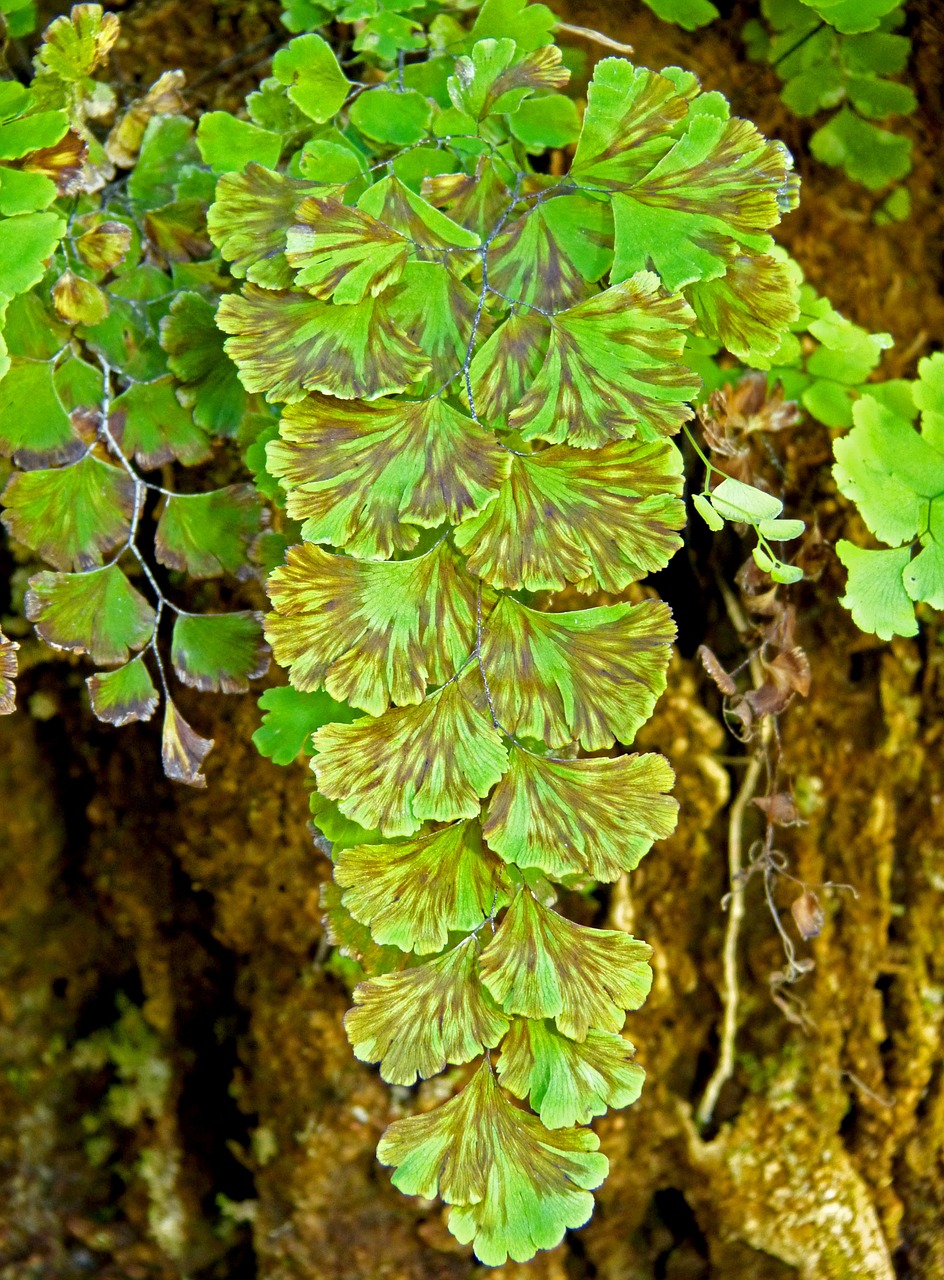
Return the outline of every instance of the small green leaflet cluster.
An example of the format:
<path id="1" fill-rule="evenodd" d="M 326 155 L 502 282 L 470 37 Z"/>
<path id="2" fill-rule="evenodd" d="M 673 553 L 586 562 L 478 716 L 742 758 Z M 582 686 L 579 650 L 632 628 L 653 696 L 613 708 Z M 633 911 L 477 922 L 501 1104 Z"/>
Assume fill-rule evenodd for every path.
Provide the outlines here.
<path id="1" fill-rule="evenodd" d="M 892 346 L 892 336 L 886 333 L 870 334 L 841 315 L 807 283 L 801 283 L 799 293 L 799 314 L 783 335 L 778 349 L 767 358 L 755 353 L 750 363 L 732 364 L 719 343 L 694 334 L 687 341 L 684 360 L 703 379 L 700 400 L 753 369 L 767 372 L 769 386 L 781 385 L 785 399 L 796 401 L 816 420 L 831 428 L 851 427 L 853 402 L 862 394 L 877 391 L 870 379 L 880 364 L 883 352 Z M 796 263 L 789 263 L 798 281 L 802 279 Z"/>
<path id="2" fill-rule="evenodd" d="M 717 532 L 723 528 L 725 521 L 748 524 L 753 528 L 758 541 L 752 553 L 755 563 L 777 583 L 794 583 L 802 579 L 803 573 L 799 567 L 783 563 L 770 544 L 794 540 L 801 536 L 805 528 L 803 520 L 782 518 L 783 503 L 771 495 L 731 477 L 726 477 L 714 488 L 709 487 L 711 478 L 718 470 L 704 457 L 706 468 L 705 489 L 693 497 L 693 504 L 710 528 Z"/>
<path id="3" fill-rule="evenodd" d="M 662 20 L 674 23 L 687 31 L 693 31 L 711 22 L 719 16 L 718 8 L 709 0 L 644 0 L 645 5 Z"/>
<path id="4" fill-rule="evenodd" d="M 900 0 L 761 0 L 761 9 L 767 25 L 755 18 L 743 28 L 750 57 L 775 65 L 784 82 L 781 98 L 798 116 L 809 117 L 834 112 L 814 133 L 809 143 L 813 155 L 823 163 L 843 169 L 849 177 L 873 191 L 881 191 L 905 177 L 911 169 L 911 140 L 877 123 L 914 112 L 917 102 L 911 87 L 892 78 L 905 70 L 910 52 L 910 39 L 894 32 L 906 20 Z M 896 187 L 877 213 L 878 221 L 906 218 L 911 207 L 906 187 Z"/>
<path id="5" fill-rule="evenodd" d="M 858 627 L 888 641 L 893 635 L 914 636 L 919 629 L 914 606 L 920 602 L 937 610 L 944 610 L 944 355 L 938 353 L 919 362 L 919 378 L 911 383 L 887 383 L 860 399 L 853 408 L 854 429 L 834 443 L 835 462 L 833 473 L 840 491 L 856 505 L 866 527 L 886 549 L 865 549 L 841 539 L 836 550 L 849 575 L 844 602 Z"/>
<path id="6" fill-rule="evenodd" d="M 272 420 L 261 401 L 252 405 L 225 353 L 213 316 L 221 291 L 229 287 L 208 238 L 205 215 L 216 183 L 197 150 L 192 123 L 180 114 L 179 73 L 169 73 L 104 132 L 114 108 L 113 94 L 90 76 L 117 38 L 118 20 L 95 5 L 82 5 L 50 25 L 37 59 L 32 88 L 0 84 L 0 100 L 16 111 L 0 128 L 1 276 L 4 298 L 6 351 L 0 384 L 0 453 L 16 465 L 2 493 L 3 521 L 12 539 L 51 566 L 31 577 L 24 607 L 40 638 L 55 648 L 87 655 L 100 669 L 86 682 L 95 716 L 114 725 L 150 719 L 164 698 L 163 764 L 168 776 L 193 785 L 206 785 L 200 765 L 213 743 L 190 728 L 169 696 L 169 676 L 200 690 L 242 691 L 269 666 L 260 615 L 250 609 L 215 612 L 253 571 L 249 550 L 262 533 L 263 499 L 250 483 L 209 483 L 189 474 L 174 488 L 177 469 L 209 464 L 201 476 L 227 474 L 225 439 L 251 440 Z M 178 602 L 194 582 L 208 611 L 192 611 Z M 13 652 L 1 648 L 5 682 Z M 218 592 L 204 584 L 225 578 Z"/>
<path id="7" fill-rule="evenodd" d="M 622 1026 L 650 989 L 649 946 L 621 932 L 572 923 L 556 906 L 561 891 L 617 881 L 675 826 L 672 771 L 662 756 L 625 753 L 664 688 L 674 627 L 666 605 L 629 588 L 673 557 L 684 522 L 681 457 L 671 438 L 690 417 L 699 382 L 681 359 L 693 331 L 744 359 L 775 354 L 799 312 L 796 272 L 774 249 L 769 231 L 797 199 L 789 155 L 676 67 L 658 74 L 612 58 L 597 65 L 581 123 L 543 7 L 489 0 L 457 46 L 363 83 L 348 82 L 327 43 L 314 31 L 290 42 L 241 121 L 214 113 L 199 126 L 206 158 L 221 172 L 208 230 L 243 290 L 223 297 L 215 316 L 246 391 L 283 407 L 265 458 L 301 536 L 270 576 L 266 636 L 292 687 L 264 694 L 260 749 L 289 761 L 313 730 L 314 814 L 336 862 L 325 899 L 331 939 L 362 966 L 346 1026 L 357 1056 L 398 1086 L 478 1062 L 450 1102 L 391 1125 L 378 1147 L 400 1190 L 450 1205 L 449 1229 L 488 1265 L 529 1258 L 587 1220 L 607 1165 L 588 1122 L 635 1099 L 643 1079 Z M 543 152 L 576 143 L 566 176 L 544 173 Z M 571 594 L 602 591 L 616 602 L 574 610 Z"/>

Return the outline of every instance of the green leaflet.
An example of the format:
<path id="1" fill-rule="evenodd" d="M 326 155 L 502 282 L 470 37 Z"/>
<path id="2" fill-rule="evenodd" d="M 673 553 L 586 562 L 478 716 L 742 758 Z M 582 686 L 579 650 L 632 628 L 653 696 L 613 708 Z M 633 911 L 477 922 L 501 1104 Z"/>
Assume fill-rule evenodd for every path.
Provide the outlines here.
<path id="1" fill-rule="evenodd" d="M 216 615 L 202 614 L 187 614 L 180 612 L 174 625 L 171 653 L 172 666 L 182 683 L 202 690 L 229 693 L 246 692 L 250 681 L 265 674 L 269 664 L 269 650 L 262 637 L 261 615 L 253 612 L 236 612 Z"/>
<path id="2" fill-rule="evenodd" d="M 282 147 L 282 135 L 260 128 L 251 122 L 238 119 L 223 111 L 207 112 L 201 117 L 197 131 L 197 142 L 203 159 L 215 173 L 241 171 L 251 162 L 271 167 L 278 163 Z"/>
<path id="3" fill-rule="evenodd" d="M 656 755 L 629 755 L 608 759 L 557 760 L 551 757 L 534 755 L 517 746 L 511 749 L 509 768 L 491 796 L 482 830 L 486 843 L 506 860 L 523 867 L 537 867 L 556 880 L 582 873 L 601 881 L 615 881 L 623 871 L 634 870 L 655 839 L 665 838 L 674 830 L 679 804 L 667 793 L 675 779 L 666 759 Z"/>
<path id="4" fill-rule="evenodd" d="M 312 734 L 324 724 L 338 721 L 351 722 L 357 715 L 324 692 L 306 693 L 287 686 L 264 690 L 257 703 L 264 713 L 261 726 L 253 735 L 253 741 L 261 755 L 271 758 L 276 765 L 290 765 L 304 749 L 308 749 Z"/>
<path id="5" fill-rule="evenodd" d="M 911 547 L 882 550 L 868 550 L 860 548 L 846 540 L 840 540 L 835 549 L 848 574 L 846 593 L 840 600 L 850 611 L 856 624 L 861 630 L 877 634 L 879 638 L 888 641 L 895 635 L 913 636 L 919 633 L 913 603 L 904 587 L 904 574 L 912 561 Z"/>
<path id="6" fill-rule="evenodd" d="M 944 450 L 937 449 L 915 430 L 912 425 L 867 395 L 852 408 L 855 426 L 847 436 L 836 441 L 834 474 L 841 491 L 856 503 L 871 532 L 884 542 L 896 544 L 914 539 L 928 527 L 929 504 L 944 500 Z"/>
<path id="7" fill-rule="evenodd" d="M 386 559 L 396 550 L 410 550 L 417 544 L 418 528 L 434 528 L 447 520 L 452 524 L 481 509 L 494 496 L 507 473 L 511 459 L 494 438 L 440 398 L 417 402 L 387 400 L 351 406 L 327 398 L 309 397 L 299 405 L 285 409 L 280 426 L 281 439 L 267 446 L 268 469 L 281 481 L 288 494 L 287 513 L 302 523 L 302 536 L 309 541 L 329 543 L 362 558 Z"/>
<path id="8" fill-rule="evenodd" d="M 502 1051 L 496 1065 L 500 1083 L 518 1098 L 528 1098 L 544 1124 L 552 1130 L 590 1122 L 593 1117 L 604 1114 L 608 1107 L 621 1108 L 635 1103 L 641 1092 L 646 1072 L 634 1061 L 634 1046 L 621 1035 L 590 1029 L 585 1040 L 578 1042 L 562 1035 L 549 1020 L 517 1019 L 502 1043 Z"/>
<path id="9" fill-rule="evenodd" d="M 467 933 L 478 928 L 509 900 L 500 862 L 483 848 L 477 826 L 467 821 L 397 844 L 359 845 L 343 850 L 336 859 L 334 881 L 343 889 L 342 902 L 358 922 L 368 925 L 375 942 L 422 954 L 441 951 L 446 946 L 450 930 Z"/>
<path id="10" fill-rule="evenodd" d="M 510 474 L 496 500 L 477 516 L 462 523 L 455 532 L 455 545 L 468 557 L 469 570 L 498 588 L 559 589 L 572 582 L 582 590 L 619 591 L 638 579 L 665 566 L 682 543 L 677 531 L 685 525 L 684 505 L 679 499 L 682 483 L 682 458 L 672 443 L 646 444 L 619 442 L 593 452 L 561 446 L 512 458 Z"/>
<path id="11" fill-rule="evenodd" d="M 519 1014 L 532 1019 L 553 1018 L 561 1032 L 572 1039 L 584 1041 L 590 1028 L 617 1033 L 622 1029 L 626 1010 L 640 1007 L 648 994 L 652 979 L 648 961 L 652 948 L 625 933 L 579 926 L 539 903 L 530 891 L 522 888 L 510 906 L 496 934 L 481 954 L 480 969 L 484 986 L 507 1014 Z M 521 955 L 530 957 L 527 966 L 521 964 Z"/>
<path id="12" fill-rule="evenodd" d="M 429 684 L 442 684 L 453 676 L 467 659 L 476 638 L 476 584 L 444 541 L 419 559 L 374 564 L 328 554 L 309 543 L 289 550 L 286 566 L 274 570 L 267 586 L 275 611 L 267 620 L 266 634 L 279 664 L 289 669 L 292 685 L 305 691 L 323 688 L 333 697 L 377 716 L 389 706 L 421 703 Z"/>
<path id="13" fill-rule="evenodd" d="M 432 113 L 428 99 L 414 90 L 394 92 L 384 86 L 359 95 L 351 105 L 350 120 L 362 134 L 378 142 L 407 147 L 425 137 Z"/>
<path id="14" fill-rule="evenodd" d="M 513 137 L 524 143 L 529 152 L 542 153 L 546 148 L 564 147 L 576 141 L 580 130 L 579 114 L 573 100 L 561 94 L 552 94 L 536 99 L 529 99 L 524 101 L 508 122 Z"/>
<path id="15" fill-rule="evenodd" d="M 350 85 L 339 66 L 334 52 L 321 36 L 313 33 L 297 37 L 275 55 L 272 65 L 272 71 L 275 78 L 288 87 L 288 97 L 311 119 L 320 123 L 330 119 L 344 102 Z"/>
<path id="16" fill-rule="evenodd" d="M 637 606 L 624 604 L 559 614 L 537 613 L 505 595 L 491 613 L 483 631 L 482 659 L 499 721 L 505 729 L 559 748 L 577 740 L 587 750 L 606 749 L 616 740 L 629 744 L 650 713 L 665 687 L 665 674 L 675 630 L 667 607 L 660 601 L 647 601 Z"/>
<path id="17" fill-rule="evenodd" d="M 507 754 L 499 733 L 473 708 L 456 682 L 427 697 L 419 706 L 391 709 L 378 718 L 364 717 L 349 725 L 327 725 L 314 735 L 315 756 L 312 765 L 320 792 L 337 801 L 342 813 L 369 828 L 378 827 L 384 835 L 394 836 L 415 834 L 425 820 L 446 822 L 478 816 L 481 801 L 507 767 Z"/>
<path id="18" fill-rule="evenodd" d="M 247 483 L 196 494 L 175 494 L 167 498 L 158 522 L 155 544 L 156 558 L 167 567 L 188 573 L 195 578 L 209 578 L 228 573 L 240 578 L 248 577 L 251 572 L 247 551 L 249 545 L 259 532 L 262 524 L 262 503 L 254 487 Z"/>
<path id="19" fill-rule="evenodd" d="M 919 380 L 902 388 L 910 393 L 910 406 L 904 396 L 886 405 L 872 395 L 864 395 L 853 407 L 854 426 L 848 435 L 833 442 L 836 461 L 832 472 L 842 493 L 856 504 L 870 532 L 891 549 L 865 550 L 842 538 L 836 550 L 849 575 L 843 601 L 860 629 L 878 634 L 881 639 L 918 633 L 914 604 L 925 604 L 935 609 L 944 608 L 944 356 L 938 353 L 919 362 Z M 920 431 L 916 431 L 910 419 L 916 409 L 920 411 Z"/>
<path id="20" fill-rule="evenodd" d="M 215 307 L 197 292 L 183 291 L 177 295 L 160 325 L 160 341 L 168 357 L 168 366 L 180 384 L 176 393 L 181 404 L 192 411 L 194 423 L 206 432 L 229 436 L 236 433 L 246 411 L 247 396 L 238 379 L 236 369 L 224 351 L 224 337 L 214 323 Z"/>
<path id="21" fill-rule="evenodd" d="M 485 0 L 480 8 L 468 38 L 469 44 L 484 39 L 513 39 L 518 49 L 523 52 L 529 52 L 551 43 L 558 18 L 546 5 L 535 3 L 522 4 L 520 0 Z"/>
<path id="22" fill-rule="evenodd" d="M 102 382 L 101 373 L 77 358 L 69 358 L 58 364 L 53 360 L 42 359 L 36 360 L 13 356 L 7 376 L 0 381 L 0 451 L 25 468 L 43 467 L 76 460 L 85 451 L 72 426 L 68 415 L 76 404 L 97 404 L 101 399 Z"/>
<path id="23" fill-rule="evenodd" d="M 132 586 L 116 564 L 82 573 L 60 573 L 42 572 L 33 576 L 26 596 L 25 609 L 27 618 L 35 624 L 38 634 L 52 647 L 87 653 L 93 662 L 105 665 L 124 663 L 129 659 L 129 650 L 141 649 L 151 638 L 155 620 L 154 610 Z"/>
<path id="24" fill-rule="evenodd" d="M 346 1016 L 344 1025 L 357 1057 L 363 1061 L 380 1063 L 381 1076 L 392 1084 L 412 1085 L 418 1077 L 427 1078 L 442 1071 L 447 1063 L 466 1063 L 497 1043 L 508 1028 L 509 1020 L 496 1008 L 477 977 L 478 940 L 471 936 L 451 951 L 427 963 L 398 973 L 380 976 L 359 985 L 354 992 L 355 1007 Z"/>
<path id="25" fill-rule="evenodd" d="M 3 522 L 11 536 L 34 550 L 57 569 L 88 569 L 102 564 L 103 557 L 123 544 L 128 536 L 135 503 L 135 484 L 123 469 L 104 463 L 89 454 L 75 463 L 58 469 L 13 473 L 2 493 L 4 508 Z"/>
<path id="26" fill-rule="evenodd" d="M 134 383 L 113 402 L 110 420 L 111 430 L 126 454 L 133 456 L 143 469 L 149 470 L 174 459 L 190 465 L 206 460 L 211 452 L 208 437 L 195 423 L 191 413 L 180 404 L 175 393 L 173 379 L 169 376 L 152 381 Z"/>
<path id="27" fill-rule="evenodd" d="M 65 220 L 58 212 L 23 212 L 14 217 L 0 218 L 0 299 L 7 300 L 31 288 L 41 280 L 45 270 L 45 263 L 58 244 L 65 229 Z"/>
<path id="28" fill-rule="evenodd" d="M 595 1134 L 583 1128 L 548 1132 L 536 1118 L 510 1104 L 499 1089 L 488 1065 L 484 1063 L 462 1093 L 433 1111 L 395 1122 L 387 1129 L 377 1149 L 380 1162 L 396 1166 L 393 1182 L 402 1192 L 430 1199 L 438 1194 L 451 1206 L 449 1228 L 462 1243 L 473 1242 L 478 1258 L 490 1266 L 530 1258 L 538 1248 L 554 1248 L 567 1229 L 583 1225 L 592 1211 L 592 1197 L 587 1193 L 602 1182 L 609 1168 Z"/>
<path id="29" fill-rule="evenodd" d="M 676 23 L 687 31 L 691 31 L 709 23 L 718 17 L 718 8 L 708 0 L 644 0 L 648 7 L 662 19 Z"/>

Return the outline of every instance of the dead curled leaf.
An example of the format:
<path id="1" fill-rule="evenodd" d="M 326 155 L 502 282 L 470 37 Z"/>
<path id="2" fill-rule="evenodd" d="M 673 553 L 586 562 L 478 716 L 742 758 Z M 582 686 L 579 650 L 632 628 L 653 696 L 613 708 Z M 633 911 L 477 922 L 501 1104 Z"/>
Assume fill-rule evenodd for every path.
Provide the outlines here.
<path id="1" fill-rule="evenodd" d="M 785 792 L 779 792 L 772 795 L 754 798 L 752 803 L 763 812 L 772 825 L 783 826 L 789 826 L 799 822 L 799 813 L 792 796 Z"/>
<path id="2" fill-rule="evenodd" d="M 824 924 L 824 914 L 817 897 L 810 890 L 806 890 L 791 903 L 791 912 L 798 931 L 803 939 L 807 941 L 818 936 L 821 932 Z"/>
<path id="3" fill-rule="evenodd" d="M 16 693 L 14 681 L 17 674 L 18 666 L 16 651 L 20 648 L 17 643 L 7 638 L 0 629 L 0 715 L 11 714 L 15 709 L 15 701 Z"/>
<path id="4" fill-rule="evenodd" d="M 733 697 L 737 692 L 737 686 L 733 678 L 722 665 L 717 657 L 709 647 L 703 644 L 697 649 L 697 654 L 707 674 L 723 694 Z"/>

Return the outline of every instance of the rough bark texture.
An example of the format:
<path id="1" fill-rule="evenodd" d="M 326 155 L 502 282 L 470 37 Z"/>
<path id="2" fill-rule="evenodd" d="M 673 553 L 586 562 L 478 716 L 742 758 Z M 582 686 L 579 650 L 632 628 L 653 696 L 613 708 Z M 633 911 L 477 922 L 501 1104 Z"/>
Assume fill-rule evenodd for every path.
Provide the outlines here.
<path id="1" fill-rule="evenodd" d="M 0 720 L 0 1280 L 227 1278 L 273 1280 L 457 1280 L 483 1272 L 445 1230 L 440 1207 L 399 1197 L 372 1155 L 383 1126 L 417 1102 L 353 1059 L 340 1022 L 349 1000 L 322 943 L 317 892 L 330 870 L 308 835 L 305 771 L 260 761 L 249 739 L 258 717 L 252 698 L 195 698 L 183 711 L 217 740 L 204 793 L 173 786 L 159 777 L 157 732 L 148 726 L 109 732 L 90 718 L 77 663 L 43 664 L 27 643 L 19 713 Z M 830 557 L 818 582 L 795 589 L 802 643 L 812 663 L 812 691 L 780 717 L 784 764 L 802 800 L 804 825 L 784 829 L 780 843 L 791 876 L 815 889 L 826 881 L 855 888 L 820 892 L 827 916 L 822 936 L 801 950 L 816 966 L 792 991 L 791 1018 L 771 1000 L 769 976 L 783 967 L 783 952 L 757 878 L 750 880 L 739 952 L 740 1020 L 734 1076 L 722 1092 L 713 1127 L 699 1134 L 691 1116 L 718 1056 L 728 806 L 742 774 L 741 749 L 721 725 L 718 696 L 690 655 L 703 638 L 734 662 L 741 654 L 713 578 L 733 576 L 744 549 L 719 542 L 708 559 L 691 554 L 668 575 L 663 588 L 681 621 L 684 648 L 641 745 L 666 752 L 677 771 L 681 824 L 600 907 L 600 917 L 634 929 L 656 947 L 654 993 L 628 1027 L 649 1077 L 641 1102 L 597 1125 L 612 1168 L 590 1225 L 529 1265 L 503 1267 L 495 1275 L 604 1280 L 944 1279 L 944 1076 L 944 964 L 938 939 L 944 894 L 944 648 L 935 629 L 885 648 L 858 634 L 836 600 L 842 572 Z M 944 333 L 940 288 L 941 40 L 931 0 L 912 15 L 921 113 L 906 125 L 916 136 L 915 213 L 907 224 L 873 228 L 865 193 L 804 160 L 805 200 L 782 234 L 813 282 L 856 322 L 895 335 L 888 373 L 904 377 Z M 640 63 L 688 65 L 801 157 L 809 128 L 781 107 L 773 74 L 742 61 L 738 15 L 690 38 L 640 10 L 572 3 L 567 17 L 634 43 Z M 129 9 L 119 66 L 144 82 L 176 62 L 200 74 L 272 29 L 269 8 L 198 3 Z M 850 519 L 829 480 L 829 433 L 810 423 L 777 440 L 790 514 L 813 515 L 831 541 Z M 781 877 L 776 893 L 785 918 L 797 887 Z M 420 1102 L 453 1085 L 441 1079 L 419 1088 Z M 746 844 L 761 832 L 757 813 L 746 818 Z M 227 81 L 216 76 L 200 91 L 210 100 Z M 262 49 L 236 65 L 239 75 L 266 53 Z"/>

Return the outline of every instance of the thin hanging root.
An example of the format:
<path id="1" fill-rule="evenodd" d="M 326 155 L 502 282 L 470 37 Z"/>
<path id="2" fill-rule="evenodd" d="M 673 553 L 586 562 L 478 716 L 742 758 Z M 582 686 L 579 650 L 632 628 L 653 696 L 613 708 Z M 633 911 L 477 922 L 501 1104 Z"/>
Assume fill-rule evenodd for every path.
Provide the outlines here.
<path id="1" fill-rule="evenodd" d="M 557 22 L 555 31 L 582 38 L 623 55 L 629 55 L 634 53 L 633 46 L 617 41 L 610 37 L 593 29 L 564 22 Z"/>
<path id="2" fill-rule="evenodd" d="M 772 729 L 769 716 L 761 720 L 760 740 L 749 762 L 729 814 L 728 831 L 728 863 L 729 877 L 728 914 L 723 954 L 723 1018 L 719 1057 L 696 1112 L 697 1123 L 702 1127 L 710 1123 L 722 1088 L 733 1073 L 740 992 L 738 980 L 738 945 L 745 912 L 745 883 L 743 861 L 743 823 L 746 810 L 754 796 L 764 768 Z M 736 597 L 721 583 L 721 588 L 729 616 L 739 634 L 743 635 L 750 629 Z M 755 688 L 760 687 L 764 678 L 757 654 L 753 654 L 749 662 Z"/>

